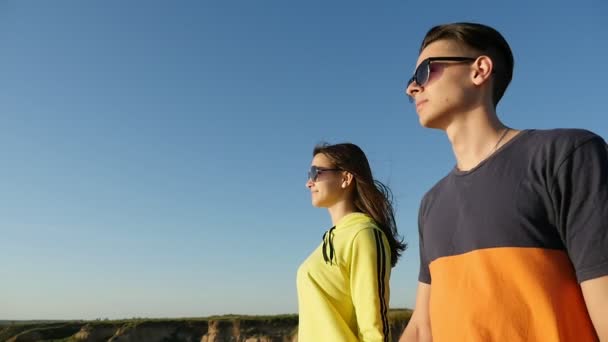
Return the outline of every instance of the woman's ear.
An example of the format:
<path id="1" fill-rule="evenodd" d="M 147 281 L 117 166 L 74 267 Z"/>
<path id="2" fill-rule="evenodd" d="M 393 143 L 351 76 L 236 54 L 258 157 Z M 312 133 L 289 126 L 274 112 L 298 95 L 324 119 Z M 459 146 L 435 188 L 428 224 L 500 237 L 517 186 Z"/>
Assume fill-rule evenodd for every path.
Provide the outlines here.
<path id="1" fill-rule="evenodd" d="M 347 188 L 352 183 L 354 179 L 353 175 L 349 172 L 344 172 L 343 174 L 341 187 L 343 188 Z"/>

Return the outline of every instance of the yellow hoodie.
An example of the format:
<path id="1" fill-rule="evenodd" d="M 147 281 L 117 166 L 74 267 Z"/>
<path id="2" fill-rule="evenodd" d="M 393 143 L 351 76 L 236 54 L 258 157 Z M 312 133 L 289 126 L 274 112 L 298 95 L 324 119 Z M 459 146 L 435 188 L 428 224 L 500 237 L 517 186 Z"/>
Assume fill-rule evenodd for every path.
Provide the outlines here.
<path id="1" fill-rule="evenodd" d="M 387 238 L 370 216 L 362 213 L 352 213 L 345 216 L 323 236 L 323 242 L 300 266 L 297 273 L 297 282 L 299 310 L 298 342 L 389 341 L 390 337 L 387 314 L 390 295 L 389 290 L 389 283 L 391 267 L 390 250 Z"/>

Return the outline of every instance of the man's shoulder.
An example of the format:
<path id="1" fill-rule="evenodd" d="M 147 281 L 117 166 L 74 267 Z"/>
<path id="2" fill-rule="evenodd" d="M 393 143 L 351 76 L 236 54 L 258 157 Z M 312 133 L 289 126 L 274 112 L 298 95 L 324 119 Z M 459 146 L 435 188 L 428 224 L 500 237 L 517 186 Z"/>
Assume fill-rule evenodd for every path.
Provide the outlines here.
<path id="1" fill-rule="evenodd" d="M 554 129 L 543 129 L 541 130 L 537 129 L 529 130 L 530 139 L 536 144 L 541 143 L 546 143 L 561 146 L 568 146 L 575 147 L 585 143 L 590 140 L 597 138 L 601 139 L 601 137 L 595 133 L 586 129 L 572 128 L 558 128 Z"/>
<path id="2" fill-rule="evenodd" d="M 601 145 L 605 145 L 603 138 L 591 131 L 585 129 L 565 128 L 560 128 L 556 129 L 536 130 L 527 130 L 526 139 L 522 139 L 523 145 L 520 145 L 520 151 L 522 147 L 526 154 L 533 156 L 534 159 L 544 164 L 553 162 L 559 164 L 563 161 L 568 158 L 580 147 L 588 143 L 592 143 Z"/>

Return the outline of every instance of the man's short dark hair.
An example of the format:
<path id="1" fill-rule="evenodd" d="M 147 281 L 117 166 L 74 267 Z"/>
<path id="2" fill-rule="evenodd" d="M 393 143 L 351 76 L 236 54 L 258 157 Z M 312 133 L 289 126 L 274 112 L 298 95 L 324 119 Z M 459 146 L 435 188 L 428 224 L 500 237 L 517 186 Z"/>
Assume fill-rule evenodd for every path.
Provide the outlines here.
<path id="1" fill-rule="evenodd" d="M 428 31 L 421 45 L 420 52 L 430 44 L 439 40 L 449 40 L 465 44 L 466 46 L 475 50 L 482 55 L 486 55 L 492 59 L 494 70 L 493 95 L 492 99 L 495 107 L 503 96 L 512 78 L 514 63 L 513 55 L 509 45 L 505 39 L 498 31 L 491 27 L 485 25 L 474 23 L 461 22 L 435 26 Z"/>

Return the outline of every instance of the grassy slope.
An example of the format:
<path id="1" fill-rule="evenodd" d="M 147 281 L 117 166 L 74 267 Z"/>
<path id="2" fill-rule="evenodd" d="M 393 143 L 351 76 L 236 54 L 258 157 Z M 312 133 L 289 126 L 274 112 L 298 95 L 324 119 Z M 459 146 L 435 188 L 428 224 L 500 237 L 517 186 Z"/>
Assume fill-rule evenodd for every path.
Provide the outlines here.
<path id="1" fill-rule="evenodd" d="M 71 337 L 84 325 L 103 326 L 111 325 L 116 326 L 122 326 L 126 328 L 134 328 L 141 324 L 154 322 L 175 323 L 193 323 L 208 322 L 212 320 L 229 321 L 234 321 L 238 320 L 242 323 L 248 322 L 254 325 L 258 325 L 272 327 L 297 327 L 298 314 L 289 314 L 269 316 L 269 315 L 231 315 L 214 316 L 198 318 L 146 319 L 140 318 L 134 319 L 82 321 L 21 321 L 0 321 L 0 341 L 5 341 L 17 335 L 32 332 L 38 332 L 44 337 L 45 341 L 65 342 L 72 341 Z M 408 321 L 412 311 L 408 309 L 391 309 L 389 312 L 389 319 L 391 322 L 400 321 Z M 295 333 L 294 329 L 291 334 Z"/>

